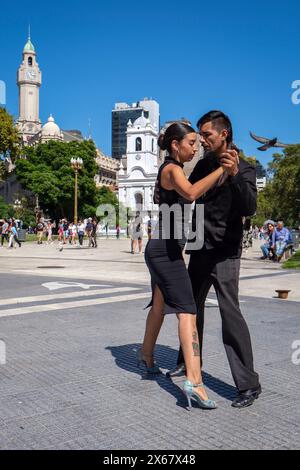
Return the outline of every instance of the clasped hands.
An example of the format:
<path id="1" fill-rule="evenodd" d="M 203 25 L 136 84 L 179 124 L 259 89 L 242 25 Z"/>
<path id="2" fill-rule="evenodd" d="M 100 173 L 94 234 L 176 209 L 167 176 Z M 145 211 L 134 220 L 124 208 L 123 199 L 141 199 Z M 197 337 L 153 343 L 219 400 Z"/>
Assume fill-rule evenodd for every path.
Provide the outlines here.
<path id="1" fill-rule="evenodd" d="M 235 176 L 238 172 L 239 170 L 238 165 L 239 161 L 238 152 L 235 150 L 228 149 L 220 155 L 219 160 L 221 165 L 229 176 Z"/>

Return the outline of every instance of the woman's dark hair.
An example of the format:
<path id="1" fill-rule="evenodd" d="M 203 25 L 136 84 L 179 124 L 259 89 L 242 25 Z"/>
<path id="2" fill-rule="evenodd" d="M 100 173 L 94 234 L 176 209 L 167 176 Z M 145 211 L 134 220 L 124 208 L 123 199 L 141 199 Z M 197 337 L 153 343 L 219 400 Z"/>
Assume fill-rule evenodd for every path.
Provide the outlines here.
<path id="1" fill-rule="evenodd" d="M 180 142 L 187 134 L 191 133 L 195 133 L 195 130 L 189 125 L 185 123 L 181 122 L 175 122 L 168 127 L 164 134 L 161 134 L 158 139 L 158 144 L 161 150 L 166 150 L 171 155 L 172 151 L 171 145 L 173 140 Z"/>
<path id="2" fill-rule="evenodd" d="M 204 124 L 208 122 L 212 122 L 212 126 L 216 129 L 221 132 L 224 129 L 226 129 L 228 133 L 226 140 L 227 144 L 232 143 L 233 139 L 233 134 L 231 121 L 230 121 L 229 117 L 222 112 L 217 110 L 212 110 L 207 113 L 200 118 L 197 123 L 197 127 L 200 131 L 200 129 Z"/>

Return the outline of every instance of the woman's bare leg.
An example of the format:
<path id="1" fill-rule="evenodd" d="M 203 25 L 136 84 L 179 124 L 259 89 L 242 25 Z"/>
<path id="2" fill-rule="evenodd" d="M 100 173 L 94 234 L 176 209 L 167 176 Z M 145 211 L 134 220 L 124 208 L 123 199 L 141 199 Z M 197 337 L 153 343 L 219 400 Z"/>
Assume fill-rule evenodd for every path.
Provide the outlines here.
<path id="1" fill-rule="evenodd" d="M 159 334 L 164 318 L 164 299 L 162 294 L 158 286 L 156 286 L 154 291 L 153 300 L 153 304 L 150 310 L 147 318 L 146 325 L 145 333 L 142 348 L 142 353 L 148 367 L 153 367 L 153 353 L 157 338 Z"/>
<path id="2" fill-rule="evenodd" d="M 200 352 L 198 336 L 196 324 L 196 315 L 185 313 L 181 313 L 176 315 L 179 321 L 178 328 L 179 339 L 182 348 L 187 371 L 186 375 L 188 380 L 194 384 L 198 384 L 202 383 L 202 379 L 200 363 Z M 205 389 L 203 387 L 194 389 L 204 401 L 208 399 Z"/>

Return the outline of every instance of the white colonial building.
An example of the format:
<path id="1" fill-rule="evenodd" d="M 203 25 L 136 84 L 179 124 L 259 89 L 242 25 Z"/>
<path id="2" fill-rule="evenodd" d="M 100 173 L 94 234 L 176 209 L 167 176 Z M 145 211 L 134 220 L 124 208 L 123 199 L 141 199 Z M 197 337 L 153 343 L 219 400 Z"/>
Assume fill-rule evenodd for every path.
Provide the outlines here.
<path id="1" fill-rule="evenodd" d="M 119 201 L 134 212 L 141 211 L 141 215 L 147 216 L 148 211 L 157 212 L 158 206 L 153 203 L 153 196 L 156 179 L 158 171 L 158 150 L 157 146 L 158 130 L 146 117 L 142 116 L 133 122 L 129 121 L 127 128 L 127 151 L 125 156 L 121 160 L 118 180 L 119 194 Z"/>

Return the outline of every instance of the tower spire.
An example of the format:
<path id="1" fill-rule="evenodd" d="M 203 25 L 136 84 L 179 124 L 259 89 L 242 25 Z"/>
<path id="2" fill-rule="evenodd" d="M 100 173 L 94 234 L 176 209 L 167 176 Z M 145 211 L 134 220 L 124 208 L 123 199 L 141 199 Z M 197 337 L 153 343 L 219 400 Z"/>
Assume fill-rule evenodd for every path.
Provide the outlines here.
<path id="1" fill-rule="evenodd" d="M 25 45 L 23 52 L 26 52 L 35 53 L 35 49 L 31 41 L 31 26 L 29 22 L 28 27 L 28 36 L 27 43 Z"/>
<path id="2" fill-rule="evenodd" d="M 88 129 L 89 133 L 88 131 L 89 134 L 88 139 L 92 139 L 91 128 L 91 118 L 88 118 Z"/>

